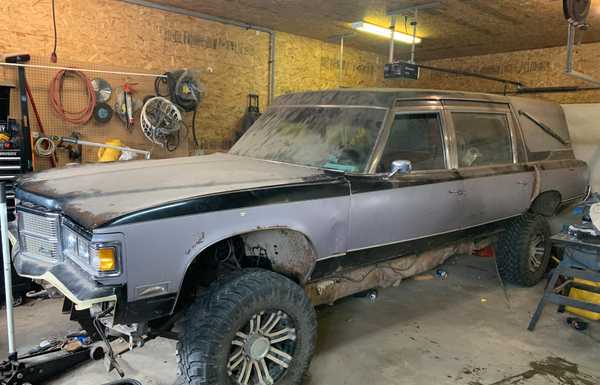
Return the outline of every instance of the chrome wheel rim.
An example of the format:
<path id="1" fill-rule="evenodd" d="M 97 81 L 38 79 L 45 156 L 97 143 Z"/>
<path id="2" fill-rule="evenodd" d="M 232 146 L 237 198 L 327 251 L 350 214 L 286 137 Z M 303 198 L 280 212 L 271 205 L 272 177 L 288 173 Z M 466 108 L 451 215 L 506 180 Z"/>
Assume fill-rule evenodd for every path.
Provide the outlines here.
<path id="1" fill-rule="evenodd" d="M 537 234 L 531 238 L 529 245 L 529 257 L 528 259 L 529 269 L 531 272 L 535 272 L 539 270 L 543 264 L 546 252 L 545 241 L 543 234 Z"/>
<path id="2" fill-rule="evenodd" d="M 284 375 L 292 361 L 296 345 L 296 330 L 292 320 L 285 312 L 276 310 L 257 313 L 236 333 L 231 343 L 231 347 L 227 364 L 228 373 L 234 384 L 241 385 L 272 385 Z"/>

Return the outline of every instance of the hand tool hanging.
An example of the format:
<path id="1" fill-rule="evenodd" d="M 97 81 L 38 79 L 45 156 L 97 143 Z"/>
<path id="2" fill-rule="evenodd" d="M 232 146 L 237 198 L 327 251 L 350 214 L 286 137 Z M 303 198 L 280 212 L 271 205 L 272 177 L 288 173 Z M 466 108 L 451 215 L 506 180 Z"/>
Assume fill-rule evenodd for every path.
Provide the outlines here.
<path id="1" fill-rule="evenodd" d="M 141 155 L 146 159 L 151 159 L 151 154 L 149 151 L 136 149 L 124 146 L 115 145 L 108 143 L 100 143 L 82 140 L 78 136 L 74 135 L 69 137 L 61 136 L 49 136 L 38 134 L 36 140 L 36 150 L 40 156 L 49 156 L 56 151 L 57 148 L 66 144 L 89 146 L 99 148 L 117 150 L 123 152 L 128 152 Z"/>
<path id="2" fill-rule="evenodd" d="M 136 90 L 132 87 L 138 83 L 124 83 L 122 90 L 117 96 L 114 109 L 117 114 L 121 120 L 125 123 L 127 129 L 130 131 L 133 129 L 135 122 L 134 113 L 141 108 L 141 104 L 139 100 L 134 97 L 133 94 Z"/>
<path id="3" fill-rule="evenodd" d="M 25 85 L 27 94 L 36 118 L 37 123 L 41 133 L 45 134 L 44 126 L 43 126 L 37 107 L 30 87 L 28 82 L 26 82 Z M 50 162 L 52 167 L 56 167 L 57 161 L 54 154 L 50 157 Z"/>
<path id="4" fill-rule="evenodd" d="M 26 90 L 26 79 L 25 68 L 22 66 L 18 66 L 18 74 L 19 92 L 21 116 L 21 147 L 22 151 L 21 166 L 23 172 L 28 172 L 33 171 L 32 146 L 29 121 L 28 106 L 28 98 Z M 17 54 L 4 57 L 7 63 L 21 64 L 28 62 L 31 58 L 29 54 Z"/>

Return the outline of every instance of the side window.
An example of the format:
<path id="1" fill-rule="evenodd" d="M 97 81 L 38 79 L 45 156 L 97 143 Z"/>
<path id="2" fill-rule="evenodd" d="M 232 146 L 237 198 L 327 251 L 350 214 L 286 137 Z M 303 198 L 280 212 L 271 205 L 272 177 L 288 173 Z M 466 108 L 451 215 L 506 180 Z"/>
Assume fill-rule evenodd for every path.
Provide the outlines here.
<path id="1" fill-rule="evenodd" d="M 413 170 L 436 170 L 446 168 L 443 137 L 441 124 L 439 114 L 435 113 L 412 113 L 410 114 L 397 114 L 391 128 L 389 137 L 379 165 L 379 172 L 386 172 L 390 170 L 392 162 L 396 160 L 409 160 L 412 164 Z"/>
<path id="2" fill-rule="evenodd" d="M 457 148 L 458 162 L 458 167 L 472 167 L 505 164 L 513 163 L 512 145 L 509 125 L 506 114 L 470 113 L 454 112 L 452 115 L 455 131 Z"/>

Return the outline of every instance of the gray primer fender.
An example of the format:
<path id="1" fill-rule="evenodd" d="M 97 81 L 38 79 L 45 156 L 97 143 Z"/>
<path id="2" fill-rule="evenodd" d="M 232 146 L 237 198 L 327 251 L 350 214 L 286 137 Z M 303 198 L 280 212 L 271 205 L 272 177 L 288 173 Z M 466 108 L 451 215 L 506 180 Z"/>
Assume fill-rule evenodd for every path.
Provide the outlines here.
<path id="1" fill-rule="evenodd" d="M 240 209 L 226 210 L 130 224 L 112 226 L 95 230 L 95 234 L 118 232 L 124 234 L 124 258 L 127 274 L 127 297 L 129 302 L 143 298 L 138 295 L 138 289 L 159 284 L 168 288 L 162 294 L 178 293 L 186 272 L 195 258 L 211 245 L 233 236 L 254 233 L 248 241 L 266 242 L 277 233 L 275 229 L 303 233 L 314 251 L 312 255 L 307 254 L 290 256 L 273 262 L 277 266 L 286 265 L 289 272 L 299 277 L 306 276 L 308 269 L 312 269 L 314 260 L 346 251 L 347 243 L 349 204 L 349 195 L 331 198 L 272 204 Z M 281 244 L 280 237 L 271 238 L 269 247 L 275 245 L 293 250 L 299 250 L 308 246 L 295 235 L 292 242 L 297 246 Z M 260 235 L 260 230 L 271 231 Z M 304 266 L 310 259 L 311 265 Z M 274 243 L 273 239 L 278 239 L 278 243 Z M 288 267 L 297 264 L 294 268 Z"/>

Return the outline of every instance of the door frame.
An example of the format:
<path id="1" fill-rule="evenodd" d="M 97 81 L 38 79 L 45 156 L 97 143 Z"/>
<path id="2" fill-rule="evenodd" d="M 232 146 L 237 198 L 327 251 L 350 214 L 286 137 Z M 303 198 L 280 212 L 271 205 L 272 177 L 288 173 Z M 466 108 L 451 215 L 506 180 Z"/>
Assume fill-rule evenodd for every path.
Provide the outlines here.
<path id="1" fill-rule="evenodd" d="M 518 136 L 517 128 L 514 121 L 512 111 L 509 104 L 490 103 L 484 104 L 480 102 L 476 102 L 455 104 L 447 101 L 443 101 L 446 128 L 452 139 L 449 143 L 451 147 L 450 152 L 452 155 L 450 161 L 450 169 L 457 170 L 471 170 L 481 168 L 486 168 L 510 165 L 514 165 L 519 163 L 517 134 Z M 458 152 L 455 127 L 451 113 L 473 113 L 484 114 L 505 115 L 507 121 L 511 143 L 512 157 L 512 162 L 509 163 L 470 167 L 459 167 L 458 160 Z"/>
<path id="2" fill-rule="evenodd" d="M 438 115 L 439 122 L 442 134 L 445 168 L 436 170 L 419 170 L 411 172 L 412 175 L 416 175 L 442 171 L 451 169 L 452 162 L 457 156 L 452 152 L 457 150 L 454 141 L 453 131 L 449 130 L 448 119 L 444 106 L 441 101 L 423 100 L 421 101 L 410 101 L 406 103 L 398 102 L 389 110 L 386 121 L 375 144 L 374 148 L 366 174 L 375 175 L 384 175 L 388 172 L 380 173 L 377 172 L 377 168 L 387 145 L 393 124 L 394 124 L 396 115 L 411 114 L 425 114 L 429 113 Z"/>

